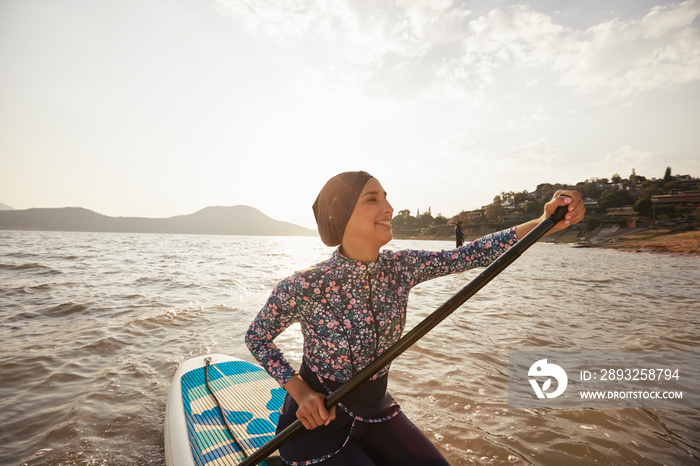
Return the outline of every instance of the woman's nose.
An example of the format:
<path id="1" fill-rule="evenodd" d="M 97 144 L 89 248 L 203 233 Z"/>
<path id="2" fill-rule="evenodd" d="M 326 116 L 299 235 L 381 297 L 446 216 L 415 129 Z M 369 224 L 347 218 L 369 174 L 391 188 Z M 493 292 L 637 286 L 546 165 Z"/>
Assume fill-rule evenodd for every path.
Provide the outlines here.
<path id="1" fill-rule="evenodd" d="M 386 205 L 384 210 L 390 212 L 393 217 L 393 214 L 394 210 L 392 206 L 389 202 L 390 201 L 386 200 Z"/>

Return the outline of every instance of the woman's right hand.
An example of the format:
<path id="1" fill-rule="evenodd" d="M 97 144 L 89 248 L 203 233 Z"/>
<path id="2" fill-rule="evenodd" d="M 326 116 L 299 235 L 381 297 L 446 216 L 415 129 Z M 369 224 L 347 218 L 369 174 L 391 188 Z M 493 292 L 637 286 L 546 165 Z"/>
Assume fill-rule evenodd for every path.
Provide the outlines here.
<path id="1" fill-rule="evenodd" d="M 325 399 L 325 395 L 315 391 L 298 375 L 294 375 L 285 385 L 284 388 L 292 397 L 297 403 L 298 407 L 296 415 L 306 429 L 311 430 L 322 425 L 328 425 L 331 421 L 335 419 L 335 407 L 327 410 L 324 403 Z"/>
<path id="2" fill-rule="evenodd" d="M 328 425 L 331 421 L 335 419 L 335 407 L 332 407 L 330 411 L 326 409 L 324 402 L 325 395 L 313 391 L 307 395 L 298 403 L 299 407 L 296 414 L 298 419 L 300 420 L 306 429 L 310 430 L 323 425 Z"/>

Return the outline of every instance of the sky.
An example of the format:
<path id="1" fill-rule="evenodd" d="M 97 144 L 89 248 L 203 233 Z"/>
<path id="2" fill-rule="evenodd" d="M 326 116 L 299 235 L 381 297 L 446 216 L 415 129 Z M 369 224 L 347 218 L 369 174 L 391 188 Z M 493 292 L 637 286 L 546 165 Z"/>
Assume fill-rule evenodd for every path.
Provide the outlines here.
<path id="1" fill-rule="evenodd" d="M 79 206 L 112 216 L 165 217 L 189 214 L 211 205 L 252 205 L 273 218 L 313 228 L 312 202 L 327 179 L 344 170 L 366 170 L 382 183 L 396 212 L 406 209 L 448 216 L 487 205 L 502 191 L 533 191 L 539 183 L 570 183 L 633 173 L 659 179 L 670 165 L 674 174 L 700 175 L 700 0 L 677 2 L 634 0 L 549 1 L 345 0 L 0 0 L 0 202 L 16 208 Z"/>

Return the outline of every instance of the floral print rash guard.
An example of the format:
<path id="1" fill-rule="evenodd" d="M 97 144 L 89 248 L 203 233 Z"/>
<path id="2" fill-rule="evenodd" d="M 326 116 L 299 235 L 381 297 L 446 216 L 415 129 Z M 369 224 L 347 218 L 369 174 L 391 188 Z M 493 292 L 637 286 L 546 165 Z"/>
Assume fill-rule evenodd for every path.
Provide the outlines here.
<path id="1" fill-rule="evenodd" d="M 348 380 L 398 340 L 404 329 L 408 296 L 411 288 L 423 281 L 489 264 L 508 248 L 517 242 L 515 228 L 488 235 L 455 250 L 437 251 L 406 250 L 395 252 L 382 250 L 376 262 L 364 263 L 351 260 L 345 257 L 336 249 L 331 258 L 307 270 L 295 273 L 278 284 L 249 328 L 245 338 L 249 351 L 282 387 L 296 372 L 273 341 L 282 331 L 299 321 L 304 340 L 304 359 L 311 370 L 320 377 L 342 383 Z M 387 365 L 374 378 L 382 377 L 390 369 Z"/>

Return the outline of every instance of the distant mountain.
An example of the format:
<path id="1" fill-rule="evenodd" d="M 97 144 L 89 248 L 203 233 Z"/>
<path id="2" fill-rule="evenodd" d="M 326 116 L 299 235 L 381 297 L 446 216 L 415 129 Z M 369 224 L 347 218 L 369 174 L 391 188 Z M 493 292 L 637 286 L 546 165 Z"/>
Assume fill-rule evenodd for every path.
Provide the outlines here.
<path id="1" fill-rule="evenodd" d="M 2 203 L 0 203 L 0 211 L 5 210 L 15 210 L 12 207 Z"/>
<path id="2" fill-rule="evenodd" d="M 316 231 L 289 223 L 275 220 L 252 207 L 240 205 L 231 207 L 208 207 L 192 214 L 160 219 L 154 218 L 124 217 L 109 217 L 84 208 L 69 207 L 65 208 L 37 208 L 22 210 L 0 210 L 0 230 L 43 230 L 66 231 L 105 232 L 202 234 L 237 235 L 294 236 L 316 236 Z"/>

